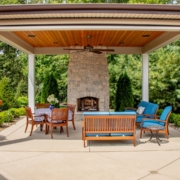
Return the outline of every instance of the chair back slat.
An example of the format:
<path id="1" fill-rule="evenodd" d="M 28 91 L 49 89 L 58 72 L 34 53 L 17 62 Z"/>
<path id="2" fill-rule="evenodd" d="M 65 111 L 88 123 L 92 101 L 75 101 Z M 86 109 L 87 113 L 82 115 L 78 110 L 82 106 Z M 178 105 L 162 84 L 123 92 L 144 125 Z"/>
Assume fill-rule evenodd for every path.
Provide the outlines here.
<path id="1" fill-rule="evenodd" d="M 91 131 L 108 132 L 117 132 L 119 131 L 130 132 L 134 131 L 135 128 L 136 116 L 112 116 L 108 118 L 107 116 L 89 116 L 85 116 L 84 118 L 85 130 L 86 132 Z"/>
<path id="2" fill-rule="evenodd" d="M 33 118 L 32 111 L 30 107 L 25 107 L 26 115 L 26 117 L 32 119 L 33 121 Z"/>
<path id="3" fill-rule="evenodd" d="M 66 108 L 54 108 L 51 113 L 51 121 L 58 120 L 60 120 L 67 121 L 68 117 L 68 109 Z"/>

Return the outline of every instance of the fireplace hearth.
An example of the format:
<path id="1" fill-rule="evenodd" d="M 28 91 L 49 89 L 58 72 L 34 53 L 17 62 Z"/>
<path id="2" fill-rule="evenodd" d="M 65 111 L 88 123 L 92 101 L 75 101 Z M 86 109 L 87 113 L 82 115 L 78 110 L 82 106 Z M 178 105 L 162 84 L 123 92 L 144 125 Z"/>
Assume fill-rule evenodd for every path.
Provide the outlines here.
<path id="1" fill-rule="evenodd" d="M 84 97 L 77 99 L 77 111 L 99 111 L 99 99 L 94 97 Z"/>

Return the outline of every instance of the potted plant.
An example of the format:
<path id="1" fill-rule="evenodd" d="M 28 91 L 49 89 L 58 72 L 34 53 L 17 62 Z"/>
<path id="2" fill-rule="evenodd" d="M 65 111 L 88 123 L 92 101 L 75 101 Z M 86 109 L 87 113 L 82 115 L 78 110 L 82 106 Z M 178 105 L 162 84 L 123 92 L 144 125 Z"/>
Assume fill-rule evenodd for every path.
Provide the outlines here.
<path id="1" fill-rule="evenodd" d="M 52 94 L 48 96 L 47 100 L 50 104 L 50 109 L 52 110 L 59 102 L 59 100 L 53 95 L 55 94 Z"/>

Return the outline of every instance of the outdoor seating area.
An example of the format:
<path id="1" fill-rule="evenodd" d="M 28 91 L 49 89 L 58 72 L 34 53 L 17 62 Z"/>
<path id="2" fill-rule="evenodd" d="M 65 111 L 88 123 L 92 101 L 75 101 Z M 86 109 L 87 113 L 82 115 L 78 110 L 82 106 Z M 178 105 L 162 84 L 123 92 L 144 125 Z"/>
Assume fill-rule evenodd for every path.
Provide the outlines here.
<path id="1" fill-rule="evenodd" d="M 165 107 L 161 115 L 158 120 L 156 114 L 143 114 L 146 112 L 152 112 L 151 107 L 156 113 L 158 105 L 151 103 L 146 102 L 141 100 L 139 107 L 145 106 L 144 109 L 144 113 L 140 114 L 142 119 L 140 126 L 140 132 L 141 133 L 137 134 L 136 130 L 138 126 L 137 125 L 137 118 L 139 118 L 139 114 L 134 110 L 127 110 L 127 109 L 123 112 L 83 112 L 83 116 L 80 120 L 82 121 L 82 138 L 85 148 L 86 146 L 86 141 L 105 141 L 110 140 L 108 141 L 121 140 L 132 140 L 135 147 L 136 145 L 138 135 L 141 139 L 142 137 L 142 132 L 151 132 L 151 136 L 150 141 L 155 131 L 157 139 L 157 143 L 160 145 L 158 135 L 160 134 L 164 134 L 168 140 L 169 131 L 168 126 L 168 121 L 173 107 L 169 106 Z M 71 120 L 73 129 L 76 130 L 74 117 L 75 115 L 75 109 L 76 105 L 71 104 L 67 104 L 67 106 L 62 108 L 55 108 L 51 110 L 50 108 L 41 108 L 35 109 L 34 115 L 30 107 L 26 107 L 26 122 L 25 133 L 30 123 L 31 125 L 30 137 L 32 135 L 34 126 L 40 125 L 40 130 L 42 131 L 44 126 L 45 135 L 47 135 L 50 130 L 51 138 L 53 138 L 53 131 L 59 127 L 59 131 L 60 135 L 64 131 L 63 127 L 66 126 L 66 133 L 69 138 L 69 133 L 68 124 Z"/>
<path id="2" fill-rule="evenodd" d="M 69 137 L 68 128 L 68 122 L 72 122 L 72 127 L 73 125 L 74 130 L 76 130 L 75 125 L 74 118 L 74 114 L 76 105 L 71 104 L 67 104 L 67 106 L 62 108 L 54 108 L 51 110 L 47 105 L 48 103 L 43 103 L 36 105 L 35 113 L 32 113 L 32 109 L 29 107 L 25 107 L 26 113 L 26 126 L 25 131 L 26 133 L 29 124 L 31 124 L 32 125 L 30 133 L 30 137 L 31 136 L 33 131 L 34 125 L 40 125 L 40 130 L 42 131 L 44 125 L 45 127 L 45 134 L 48 134 L 50 129 L 51 137 L 52 139 L 53 137 L 53 129 L 55 129 L 58 127 L 60 127 L 60 134 L 63 130 L 64 132 L 63 127 L 64 125 L 66 128 L 67 137 Z"/>
<path id="3" fill-rule="evenodd" d="M 58 166 L 64 172 L 61 176 L 62 179 L 70 179 L 72 178 L 77 179 L 83 177 L 86 179 L 87 173 L 91 173 L 95 179 L 100 179 L 104 175 L 103 179 L 107 180 L 110 179 L 118 179 L 119 175 L 125 179 L 141 179 L 145 178 L 162 180 L 167 179 L 178 179 L 179 177 L 178 169 L 180 164 L 179 158 L 180 144 L 180 132 L 169 127 L 169 140 L 165 139 L 163 134 L 158 135 L 163 141 L 161 146 L 159 146 L 153 142 L 145 143 L 150 137 L 149 131 L 144 134 L 142 139 L 139 138 L 140 131 L 140 127 L 136 127 L 137 140 L 135 149 L 132 145 L 132 142 L 128 140 L 122 141 L 115 140 L 111 141 L 88 141 L 88 147 L 84 148 L 83 145 L 81 128 L 82 120 L 76 121 L 76 132 L 71 125 L 69 128 L 69 137 L 64 133 L 59 134 L 59 129 L 53 129 L 53 140 L 48 136 L 44 135 L 44 128 L 42 133 L 40 130 L 40 126 L 34 126 L 33 136 L 29 136 L 30 130 L 29 128 L 26 133 L 24 133 L 25 125 L 25 118 L 24 118 L 12 126 L 0 132 L 0 156 L 1 160 L 0 169 L 0 177 L 2 180 L 11 179 L 14 177 L 19 180 L 23 179 L 25 176 L 27 180 L 33 179 L 35 180 L 40 179 L 59 179 L 59 175 L 57 176 Z M 78 162 L 78 163 L 69 174 L 69 166 Z M 18 170 L 13 167 L 18 167 L 19 171 Z M 99 169 L 104 172 L 102 174 Z"/>

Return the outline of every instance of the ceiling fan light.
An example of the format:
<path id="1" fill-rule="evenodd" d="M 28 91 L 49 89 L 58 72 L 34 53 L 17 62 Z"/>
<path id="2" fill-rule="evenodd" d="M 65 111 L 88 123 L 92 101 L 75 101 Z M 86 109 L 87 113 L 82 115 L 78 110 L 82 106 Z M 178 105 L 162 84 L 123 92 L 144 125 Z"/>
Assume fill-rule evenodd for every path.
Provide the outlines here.
<path id="1" fill-rule="evenodd" d="M 27 34 L 29 35 L 27 36 L 32 38 L 36 37 L 36 36 L 32 34 Z"/>
<path id="2" fill-rule="evenodd" d="M 151 35 L 147 34 L 143 34 L 145 35 L 142 35 L 142 37 L 149 37 Z"/>

